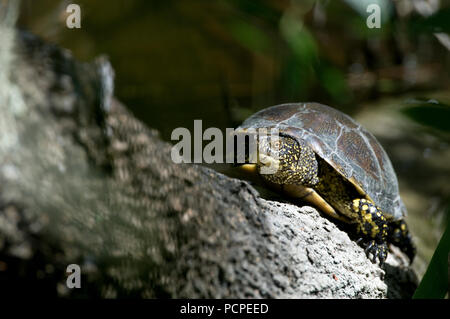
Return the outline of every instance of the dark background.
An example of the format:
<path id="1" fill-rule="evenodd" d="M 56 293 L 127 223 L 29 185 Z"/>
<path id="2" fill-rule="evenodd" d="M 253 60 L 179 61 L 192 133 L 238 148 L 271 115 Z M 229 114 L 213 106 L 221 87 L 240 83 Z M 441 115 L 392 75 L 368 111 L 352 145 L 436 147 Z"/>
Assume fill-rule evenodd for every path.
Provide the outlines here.
<path id="1" fill-rule="evenodd" d="M 136 0 L 90 1 L 23 0 L 19 26 L 72 51 L 76 59 L 90 61 L 102 53 L 108 56 L 116 72 L 116 95 L 141 120 L 160 131 L 163 139 L 170 141 L 171 131 L 177 127 L 193 128 L 194 119 L 203 119 L 203 127 L 235 127 L 255 111 L 273 105 L 289 102 L 314 101 L 330 105 L 355 117 L 378 137 L 390 155 L 399 177 L 402 196 L 410 213 L 409 222 L 418 242 L 420 258 L 416 267 L 419 273 L 423 273 L 442 233 L 450 201 L 450 189 L 447 181 L 450 176 L 450 117 L 449 104 L 450 44 L 449 35 L 450 7 L 448 1 L 372 1 L 350 0 L 345 1 L 227 0 L 140 1 Z M 66 6 L 72 2 L 81 5 L 81 29 L 66 28 Z M 368 3 L 378 3 L 381 8 L 381 29 L 369 29 L 366 24 Z M 410 125 L 408 130 L 402 130 L 389 112 L 394 112 Z"/>

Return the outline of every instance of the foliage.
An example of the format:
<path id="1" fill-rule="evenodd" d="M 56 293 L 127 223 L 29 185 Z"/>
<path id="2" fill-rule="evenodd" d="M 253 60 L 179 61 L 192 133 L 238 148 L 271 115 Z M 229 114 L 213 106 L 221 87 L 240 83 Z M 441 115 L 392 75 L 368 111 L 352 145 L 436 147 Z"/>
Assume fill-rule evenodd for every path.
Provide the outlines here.
<path id="1" fill-rule="evenodd" d="M 402 110 L 409 117 L 419 123 L 425 125 L 434 129 L 440 130 L 444 132 L 450 132 L 450 106 L 433 99 L 416 99 L 408 102 L 408 107 Z"/>
<path id="2" fill-rule="evenodd" d="M 447 226 L 434 253 L 429 265 L 423 278 L 413 297 L 416 299 L 443 298 L 447 292 L 448 286 L 448 272 L 450 259 L 450 209 L 448 209 L 447 216 Z M 433 99 L 415 99 L 408 102 L 408 106 L 402 111 L 411 119 L 434 130 L 446 133 L 450 133 L 450 106 Z"/>
<path id="3" fill-rule="evenodd" d="M 450 7 L 446 8 L 443 8 L 432 15 L 428 17 L 422 17 L 411 20 L 411 27 L 413 31 L 424 32 L 429 32 L 433 33 L 440 32 L 450 33 Z"/>
<path id="4" fill-rule="evenodd" d="M 448 291 L 449 280 L 448 276 L 450 257 L 450 219 L 448 219 L 447 226 L 445 231 L 435 251 L 425 274 L 419 286 L 412 297 L 415 299 L 420 299 L 443 298 Z"/>

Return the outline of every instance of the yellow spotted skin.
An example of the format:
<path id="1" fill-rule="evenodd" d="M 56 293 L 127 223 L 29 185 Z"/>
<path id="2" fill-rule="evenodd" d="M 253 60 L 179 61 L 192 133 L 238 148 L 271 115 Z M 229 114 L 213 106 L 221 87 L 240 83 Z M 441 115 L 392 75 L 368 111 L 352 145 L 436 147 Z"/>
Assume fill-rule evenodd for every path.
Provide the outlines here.
<path id="1" fill-rule="evenodd" d="M 358 233 L 366 240 L 363 243 L 367 253 L 374 263 L 377 258 L 382 264 L 387 257 L 388 223 L 389 222 L 384 213 L 369 198 L 361 198 L 361 196 L 353 185 L 322 159 L 318 158 L 319 168 L 319 183 L 314 187 L 322 197 L 342 214 L 349 218 L 351 222 L 356 224 Z"/>
<path id="2" fill-rule="evenodd" d="M 267 180 L 273 183 L 280 184 L 298 184 L 306 186 L 312 186 L 318 183 L 318 164 L 315 158 L 315 154 L 312 149 L 299 143 L 291 138 L 280 136 L 278 141 L 272 146 L 270 136 L 259 140 L 259 147 L 262 152 L 266 154 L 272 154 L 276 152 L 279 162 L 280 169 L 274 174 L 262 176 Z"/>
<path id="3" fill-rule="evenodd" d="M 387 230 L 388 232 L 387 220 L 381 211 L 379 207 L 375 206 L 373 202 L 371 202 L 365 199 L 355 199 L 353 201 L 352 208 L 356 213 L 360 215 L 361 221 L 359 225 L 360 229 L 360 232 L 373 238 L 380 236 L 384 238 L 388 235 Z"/>
<path id="4" fill-rule="evenodd" d="M 393 221 L 391 217 L 383 213 L 380 208 L 367 197 L 365 198 L 351 182 L 340 174 L 325 161 L 315 154 L 310 147 L 287 136 L 281 136 L 275 150 L 270 148 L 271 144 L 263 140 L 263 152 L 278 152 L 279 162 L 279 167 L 276 173 L 268 175 L 261 175 L 267 182 L 283 185 L 289 184 L 306 186 L 311 188 L 349 222 L 355 224 L 364 248 L 369 258 L 375 263 L 378 258 L 380 265 L 384 263 L 388 252 L 387 243 L 391 242 L 407 253 L 412 262 L 415 252 L 408 230 L 404 221 Z"/>
<path id="5" fill-rule="evenodd" d="M 371 201 L 364 199 L 354 199 L 352 206 L 353 210 L 360 216 L 360 221 L 358 224 L 358 232 L 372 239 L 366 247 L 366 251 L 372 254 L 374 260 L 377 256 L 382 263 L 387 258 L 387 247 L 386 243 L 388 236 L 388 221 L 380 209 Z"/>

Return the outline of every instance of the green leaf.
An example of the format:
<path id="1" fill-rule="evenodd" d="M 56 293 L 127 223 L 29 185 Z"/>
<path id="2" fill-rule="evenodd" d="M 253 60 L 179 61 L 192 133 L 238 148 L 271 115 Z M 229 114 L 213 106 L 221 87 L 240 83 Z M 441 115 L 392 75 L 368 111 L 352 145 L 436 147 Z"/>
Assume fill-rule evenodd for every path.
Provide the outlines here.
<path id="1" fill-rule="evenodd" d="M 413 296 L 413 299 L 432 299 L 443 298 L 448 290 L 448 277 L 450 245 L 450 217 L 448 220 L 446 229 L 440 241 L 423 278 L 419 286 L 416 290 Z"/>
<path id="2" fill-rule="evenodd" d="M 322 85 L 330 96 L 336 101 L 340 103 L 345 103 L 349 101 L 351 97 L 350 95 L 350 91 L 345 80 L 345 76 L 342 71 L 335 67 L 326 63 L 323 63 L 317 67 L 317 73 L 319 78 Z"/>
<path id="3" fill-rule="evenodd" d="M 310 65 L 317 62 L 318 56 L 318 48 L 315 40 L 313 36 L 307 29 L 304 25 L 302 21 L 294 16 L 287 14 L 280 20 L 280 29 L 281 35 L 287 43 L 293 54 L 299 62 L 305 65 Z"/>
<path id="4" fill-rule="evenodd" d="M 284 15 L 280 22 L 280 34 L 289 49 L 289 57 L 284 62 L 282 77 L 283 81 L 283 92 L 292 99 L 298 99 L 307 93 L 308 89 L 313 86 L 316 82 L 314 67 L 319 61 L 317 44 L 313 36 L 305 26 L 300 18 L 288 13 Z"/>
<path id="5" fill-rule="evenodd" d="M 407 103 L 413 105 L 402 110 L 402 112 L 415 121 L 421 124 L 446 132 L 450 132 L 450 106 L 439 102 L 435 100 L 414 100 Z"/>
<path id="6" fill-rule="evenodd" d="M 270 46 L 270 40 L 268 36 L 258 27 L 247 22 L 243 20 L 236 20 L 231 22 L 228 27 L 232 36 L 245 47 L 254 52 L 263 52 L 267 50 Z"/>
<path id="7" fill-rule="evenodd" d="M 450 33 L 450 7 L 439 10 L 439 11 L 434 14 L 428 17 L 424 18 L 417 18 L 411 21 L 411 27 L 413 31 L 422 32 L 426 32 L 437 33 L 441 32 Z"/>

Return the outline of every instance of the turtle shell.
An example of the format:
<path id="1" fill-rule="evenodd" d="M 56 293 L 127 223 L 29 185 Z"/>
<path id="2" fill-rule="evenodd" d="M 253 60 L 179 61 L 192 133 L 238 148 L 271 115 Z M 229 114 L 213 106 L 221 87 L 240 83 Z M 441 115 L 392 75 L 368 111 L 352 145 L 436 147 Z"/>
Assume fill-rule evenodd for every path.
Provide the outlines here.
<path id="1" fill-rule="evenodd" d="M 391 162 L 387 154 L 374 136 L 351 118 L 345 114 L 328 106 L 317 103 L 293 103 L 273 106 L 262 110 L 249 117 L 238 129 L 259 128 L 277 128 L 280 132 L 288 135 L 298 140 L 303 140 L 323 159 L 327 162 L 342 175 L 361 190 L 381 208 L 383 212 L 394 219 L 400 219 L 406 215 L 406 209 L 400 197 L 397 178 Z"/>

